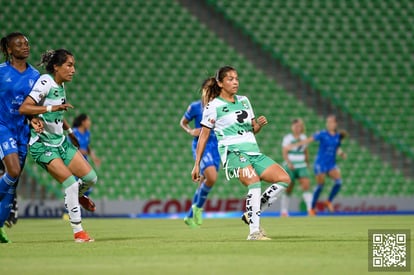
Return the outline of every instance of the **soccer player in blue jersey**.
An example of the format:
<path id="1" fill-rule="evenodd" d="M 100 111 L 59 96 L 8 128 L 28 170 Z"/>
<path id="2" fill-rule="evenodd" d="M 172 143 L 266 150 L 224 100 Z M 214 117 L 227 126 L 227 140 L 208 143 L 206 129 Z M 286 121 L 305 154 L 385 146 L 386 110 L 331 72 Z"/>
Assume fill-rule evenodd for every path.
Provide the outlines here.
<path id="1" fill-rule="evenodd" d="M 85 159 L 89 161 L 89 156 L 93 162 L 96 166 L 100 166 L 101 160 L 97 157 L 95 153 L 92 149 L 90 145 L 91 137 L 90 130 L 91 124 L 91 120 L 88 115 L 82 113 L 75 118 L 72 126 L 73 128 L 73 133 L 77 139 L 79 144 L 79 151 L 81 152 Z"/>
<path id="2" fill-rule="evenodd" d="M 21 33 L 15 32 L 9 34 L 1 39 L 1 49 L 5 57 L 5 62 L 0 64 L 0 157 L 5 167 L 5 172 L 0 179 L 0 243 L 6 243 L 10 242 L 3 228 L 6 220 L 9 216 L 15 195 L 16 187 L 18 180 L 24 165 L 27 153 L 27 145 L 29 138 L 29 127 L 25 116 L 21 115 L 18 110 L 24 100 L 39 77 L 40 73 L 27 62 L 30 52 L 29 40 Z"/>
<path id="3" fill-rule="evenodd" d="M 326 120 L 326 129 L 316 133 L 312 136 L 302 141 L 289 146 L 290 149 L 294 148 L 298 146 L 306 145 L 317 140 L 319 143 L 319 150 L 314 165 L 314 170 L 316 177 L 317 185 L 314 191 L 312 202 L 312 210 L 310 211 L 310 215 L 316 215 L 316 205 L 324 186 L 326 174 L 327 175 L 334 180 L 334 184 L 330 193 L 327 201 L 324 203 L 330 212 L 334 212 L 334 208 L 332 202 L 341 189 L 342 181 L 340 171 L 336 163 L 336 156 L 338 155 L 344 159 L 346 159 L 346 155 L 340 147 L 341 145 L 341 141 L 348 135 L 345 131 L 337 129 L 338 125 L 336 115 L 329 115 Z"/>
<path id="4" fill-rule="evenodd" d="M 200 174 L 204 176 L 193 197 L 192 204 L 184 221 L 189 227 L 194 228 L 202 224 L 202 212 L 204 204 L 210 191 L 217 179 L 217 175 L 220 164 L 220 156 L 218 150 L 218 145 L 217 138 L 212 130 L 207 142 L 205 151 L 202 157 L 200 165 Z M 194 137 L 192 144 L 193 159 L 195 159 L 196 149 L 201 128 L 200 123 L 202 119 L 203 107 L 205 104 L 200 100 L 191 103 L 180 121 L 180 126 L 189 134 Z M 207 79 L 203 82 L 202 89 L 202 95 L 205 95 L 205 88 L 210 85 L 211 79 Z M 194 120 L 194 128 L 189 127 L 189 123 Z"/>

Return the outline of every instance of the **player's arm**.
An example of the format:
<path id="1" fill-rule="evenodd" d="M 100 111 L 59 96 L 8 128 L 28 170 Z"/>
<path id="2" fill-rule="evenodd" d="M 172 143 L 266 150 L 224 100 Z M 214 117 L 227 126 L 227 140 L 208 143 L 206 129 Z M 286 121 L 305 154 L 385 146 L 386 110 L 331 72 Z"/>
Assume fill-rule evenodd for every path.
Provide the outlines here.
<path id="1" fill-rule="evenodd" d="M 340 148 L 342 147 L 338 147 L 337 151 L 337 155 L 341 157 L 342 159 L 346 159 L 347 158 L 347 154 Z"/>
<path id="2" fill-rule="evenodd" d="M 97 156 L 92 148 L 88 145 L 87 150 L 87 154 L 89 155 L 96 166 L 100 166 L 101 162 L 100 158 L 98 157 Z"/>
<path id="3" fill-rule="evenodd" d="M 37 104 L 33 98 L 29 96 L 28 95 L 20 107 L 19 109 L 19 113 L 23 115 L 34 115 L 43 114 L 49 112 L 62 111 L 66 111 L 70 108 L 74 108 L 71 104 L 67 103 L 59 105 L 39 106 Z"/>
<path id="4" fill-rule="evenodd" d="M 282 149 L 282 154 L 283 158 L 287 165 L 288 165 L 289 169 L 293 170 L 294 167 L 293 166 L 292 162 L 289 160 L 288 155 L 289 149 L 285 145 Z"/>
<path id="5" fill-rule="evenodd" d="M 194 137 L 195 137 L 199 136 L 201 129 L 202 128 L 194 128 L 194 129 L 189 126 L 190 121 L 186 118 L 183 116 L 180 121 L 180 127 L 189 134 Z"/>
<path id="6" fill-rule="evenodd" d="M 292 144 L 286 146 L 288 150 L 291 150 L 295 148 L 296 147 L 297 147 L 310 144 L 311 143 L 315 140 L 313 136 L 309 137 L 299 142 Z"/>
<path id="7" fill-rule="evenodd" d="M 252 123 L 253 133 L 255 134 L 259 133 L 262 127 L 268 124 L 268 122 L 265 116 L 261 116 L 256 120 L 257 119 L 252 119 Z"/>
<path id="8" fill-rule="evenodd" d="M 65 120 L 67 119 L 63 119 L 63 126 L 62 124 L 63 130 L 67 131 L 69 137 L 73 145 L 79 148 L 80 146 L 79 142 L 77 138 L 73 132 L 72 128 L 71 128 L 69 123 Z"/>
<path id="9" fill-rule="evenodd" d="M 307 166 L 309 167 L 309 151 L 307 147 L 304 151 L 305 157 L 305 161 Z"/>
<path id="10" fill-rule="evenodd" d="M 198 182 L 200 178 L 200 162 L 206 146 L 206 144 L 210 135 L 210 133 L 211 129 L 207 127 L 203 126 L 202 126 L 197 145 L 196 150 L 196 156 L 194 166 L 192 172 L 192 177 L 193 181 Z"/>

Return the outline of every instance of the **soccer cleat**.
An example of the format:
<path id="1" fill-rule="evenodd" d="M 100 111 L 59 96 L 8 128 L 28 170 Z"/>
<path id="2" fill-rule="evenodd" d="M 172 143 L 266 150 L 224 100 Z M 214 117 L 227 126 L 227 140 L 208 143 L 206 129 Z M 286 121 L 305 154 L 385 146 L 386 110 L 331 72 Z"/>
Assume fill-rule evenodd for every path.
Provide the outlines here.
<path id="1" fill-rule="evenodd" d="M 194 221 L 194 219 L 190 217 L 185 217 L 184 219 L 184 223 L 190 227 L 191 228 L 197 228 L 198 226 Z"/>
<path id="2" fill-rule="evenodd" d="M 201 208 L 197 207 L 194 203 L 194 205 L 192 205 L 193 215 L 193 219 L 196 225 L 202 225 L 203 219 L 202 214 L 203 216 L 203 208 Z"/>
<path id="3" fill-rule="evenodd" d="M 329 212 L 334 213 L 335 211 L 333 206 L 331 202 L 329 201 L 325 201 L 325 203 L 324 203 L 327 208 L 328 208 Z"/>
<path id="4" fill-rule="evenodd" d="M 74 234 L 74 238 L 76 243 L 93 242 L 94 242 L 94 239 L 90 237 L 86 231 L 81 231 Z"/>
<path id="5" fill-rule="evenodd" d="M 261 240 L 259 241 L 271 240 L 271 238 L 269 238 L 262 234 L 261 231 L 257 231 L 255 232 L 254 232 L 248 235 L 247 240 Z"/>
<path id="6" fill-rule="evenodd" d="M 79 203 L 84 209 L 88 211 L 93 212 L 96 210 L 96 206 L 94 202 L 88 197 L 84 195 L 83 194 L 80 198 L 79 196 Z"/>
<path id="7" fill-rule="evenodd" d="M 289 213 L 286 211 L 282 211 L 281 213 L 281 217 L 289 217 Z"/>
<path id="8" fill-rule="evenodd" d="M 308 216 L 316 216 L 316 210 L 314 209 L 310 209 L 308 212 Z"/>
<path id="9" fill-rule="evenodd" d="M 10 212 L 9 216 L 5 222 L 5 225 L 9 228 L 13 227 L 12 226 L 17 224 L 18 218 L 18 209 L 17 198 L 15 197 L 14 199 L 12 208 Z"/>
<path id="10" fill-rule="evenodd" d="M 0 230 L 0 243 L 11 243 L 11 241 L 9 240 L 7 235 L 6 232 L 5 232 L 3 227 L 1 227 Z"/>
<path id="11" fill-rule="evenodd" d="M 247 212 L 244 212 L 241 218 L 241 219 L 245 224 L 249 225 L 250 221 L 250 217 L 249 219 Z M 266 236 L 266 232 L 260 225 L 259 229 L 260 233 L 264 236 Z"/>

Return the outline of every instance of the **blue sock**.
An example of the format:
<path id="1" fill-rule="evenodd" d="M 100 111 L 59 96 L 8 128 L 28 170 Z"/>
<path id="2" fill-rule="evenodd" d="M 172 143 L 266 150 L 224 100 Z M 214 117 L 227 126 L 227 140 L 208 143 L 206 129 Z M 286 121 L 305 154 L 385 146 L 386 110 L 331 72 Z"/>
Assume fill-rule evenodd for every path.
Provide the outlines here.
<path id="1" fill-rule="evenodd" d="M 335 181 L 329 196 L 329 202 L 333 202 L 332 201 L 338 193 L 340 191 L 342 183 L 342 180 L 340 179 L 339 179 L 335 180 Z"/>
<path id="2" fill-rule="evenodd" d="M 5 196 L 9 189 L 15 185 L 18 179 L 19 178 L 13 178 L 7 173 L 5 173 L 0 179 L 0 202 L 3 198 L 3 196 Z"/>
<path id="3" fill-rule="evenodd" d="M 196 205 L 198 208 L 202 208 L 203 207 L 209 193 L 212 187 L 208 187 L 204 182 L 199 189 L 200 189 L 199 193 L 198 200 L 196 203 Z"/>
<path id="4" fill-rule="evenodd" d="M 323 189 L 324 184 L 317 184 L 317 185 L 315 189 L 313 195 L 312 204 L 312 208 L 313 210 L 316 206 L 316 204 Z"/>
<path id="5" fill-rule="evenodd" d="M 9 216 L 13 205 L 13 202 L 15 194 L 15 187 L 11 187 L 8 191 L 3 197 L 3 198 L 0 203 L 0 227 L 3 227 L 5 222 Z"/>
<path id="6" fill-rule="evenodd" d="M 200 186 L 199 188 L 197 188 L 194 194 L 192 201 L 192 205 L 196 204 L 198 200 L 199 192 L 201 188 Z M 188 212 L 187 217 L 192 218 L 193 216 L 193 211 L 191 206 Z"/>

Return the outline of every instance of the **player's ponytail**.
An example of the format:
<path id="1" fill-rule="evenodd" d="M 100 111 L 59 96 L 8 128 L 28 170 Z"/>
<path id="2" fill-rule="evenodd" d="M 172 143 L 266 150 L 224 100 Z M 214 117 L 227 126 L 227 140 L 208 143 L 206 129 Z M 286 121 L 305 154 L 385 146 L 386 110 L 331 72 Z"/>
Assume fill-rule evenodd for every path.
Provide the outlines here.
<path id="1" fill-rule="evenodd" d="M 72 53 L 65 49 L 60 49 L 56 50 L 49 50 L 42 54 L 40 63 L 37 65 L 45 67 L 46 71 L 51 74 L 53 74 L 55 70 L 54 67 L 55 65 L 60 66 L 66 62 L 67 58 L 67 56 L 73 56 Z"/>
<path id="2" fill-rule="evenodd" d="M 1 50 L 5 58 L 5 61 L 10 61 L 11 57 L 12 56 L 8 53 L 8 49 L 10 41 L 14 38 L 19 36 L 23 36 L 25 35 L 19 32 L 13 32 L 11 33 L 10 33 L 6 36 L 1 38 L 0 42 Z"/>
<path id="3" fill-rule="evenodd" d="M 340 141 L 341 141 L 347 137 L 349 136 L 347 135 L 349 135 L 347 131 L 343 129 L 339 129 L 338 132 L 339 133 Z"/>
<path id="4" fill-rule="evenodd" d="M 202 93 L 202 104 L 205 105 L 220 95 L 221 89 L 219 85 L 218 86 L 218 82 L 222 82 L 227 73 L 231 71 L 236 71 L 233 67 L 229 66 L 225 66 L 223 67 L 222 67 L 217 71 L 215 76 L 207 79 L 203 82 L 201 93 Z"/>

